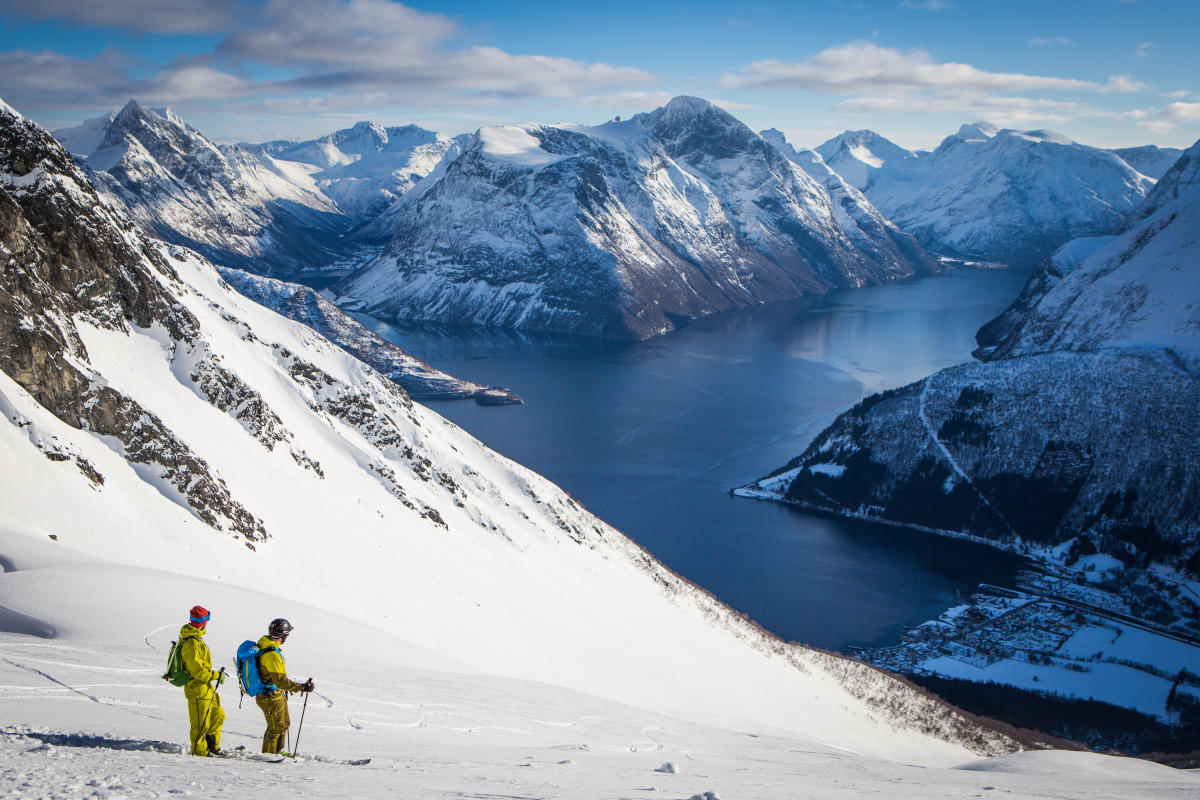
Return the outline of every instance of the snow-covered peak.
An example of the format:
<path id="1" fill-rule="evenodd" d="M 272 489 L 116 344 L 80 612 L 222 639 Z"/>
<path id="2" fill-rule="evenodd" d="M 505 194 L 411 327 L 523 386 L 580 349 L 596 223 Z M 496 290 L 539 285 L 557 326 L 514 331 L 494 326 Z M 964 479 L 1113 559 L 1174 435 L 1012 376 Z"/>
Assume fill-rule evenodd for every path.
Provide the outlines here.
<path id="1" fill-rule="evenodd" d="M 1005 130 L 1000 133 L 1017 136 L 1031 142 L 1042 142 L 1063 145 L 1071 145 L 1075 144 L 1074 140 L 1059 133 L 1052 131 L 1044 130 L 1022 131 L 1015 131 Z"/>
<path id="2" fill-rule="evenodd" d="M 836 175 L 819 152 L 805 148 L 797 148 L 788 141 L 784 133 L 774 128 L 760 131 L 760 136 L 779 151 L 792 162 L 803 167 L 810 175 L 824 182 L 829 176 Z"/>
<path id="3" fill-rule="evenodd" d="M 855 188 L 862 189 L 870 183 L 875 173 L 887 164 L 914 158 L 914 154 L 870 130 L 846 131 L 814 149 L 833 169 Z"/>
<path id="4" fill-rule="evenodd" d="M 985 122 L 976 122 L 961 125 L 959 129 L 953 136 L 964 141 L 980 141 L 992 138 L 1001 130 L 998 127 Z"/>
<path id="5" fill-rule="evenodd" d="M 337 203 L 341 211 L 357 221 L 367 221 L 378 215 L 435 170 L 448 153 L 458 151 L 454 141 L 445 135 L 413 125 L 386 127 L 374 121 L 360 121 L 350 128 L 339 130 L 316 139 L 305 141 L 275 141 L 263 143 L 258 147 L 279 161 L 305 165 L 306 172 L 325 195 Z"/>
<path id="6" fill-rule="evenodd" d="M 949 254 L 1011 263 L 1034 264 L 1074 237 L 1112 234 L 1124 226 L 1127 215 L 1140 204 L 1154 183 L 1110 151 L 1089 147 L 1048 131 L 997 130 L 981 123 L 962 126 L 957 134 L 948 136 L 935 151 L 917 158 L 890 163 L 875 173 L 865 193 L 886 215 L 934 249 Z"/>
<path id="7" fill-rule="evenodd" d="M 305 169 L 275 160 L 265 150 L 218 145 L 169 109 L 148 109 L 131 99 L 121 110 L 60 132 L 77 158 L 90 171 L 100 191 L 137 220 L 148 233 L 174 242 L 193 246 L 221 264 L 263 272 L 278 270 L 294 272 L 323 265 L 333 258 L 331 248 L 351 223 L 339 214 L 335 203 L 321 193 Z"/>
<path id="8" fill-rule="evenodd" d="M 23 119 L 22 115 L 12 107 L 5 102 L 1 97 L 0 100 L 0 112 L 10 115 L 18 119 Z"/>
<path id="9" fill-rule="evenodd" d="M 763 145 L 760 138 L 747 126 L 731 114 L 708 101 L 696 97 L 678 96 L 659 109 L 634 117 L 642 124 L 665 146 L 668 153 L 676 158 L 686 154 L 698 157 L 728 158 L 736 154 L 754 151 Z M 763 147 L 761 153 L 771 149 Z"/>

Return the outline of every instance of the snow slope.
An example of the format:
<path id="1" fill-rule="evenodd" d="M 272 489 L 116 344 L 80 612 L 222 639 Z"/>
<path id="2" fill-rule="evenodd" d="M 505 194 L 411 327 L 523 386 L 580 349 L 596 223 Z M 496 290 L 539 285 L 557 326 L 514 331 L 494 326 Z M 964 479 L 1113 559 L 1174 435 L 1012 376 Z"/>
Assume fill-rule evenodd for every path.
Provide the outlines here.
<path id="1" fill-rule="evenodd" d="M 350 128 L 337 131 L 315 140 L 299 142 L 275 141 L 259 145 L 266 153 L 280 161 L 296 162 L 314 167 L 311 177 L 321 192 L 334 201 L 342 212 L 360 222 L 375 217 L 432 171 L 455 145 L 453 140 L 442 134 L 411 125 L 399 127 L 386 127 L 370 121 L 362 121 Z"/>
<path id="2" fill-rule="evenodd" d="M 863 191 L 881 212 L 932 249 L 949 254 L 1031 266 L 1071 238 L 1115 233 L 1152 187 L 1154 181 L 1134 169 L 1113 152 L 1085 146 L 1048 131 L 999 130 L 979 123 L 963 126 L 930 154 L 912 159 L 887 161 Z"/>
<path id="3" fill-rule="evenodd" d="M 862 757 L 941 765 L 1013 749 L 1013 742 L 864 664 L 777 641 L 672 573 L 546 480 L 490 451 L 463 431 L 412 401 L 390 381 L 313 331 L 235 293 L 208 262 L 188 250 L 149 240 L 102 202 L 66 153 L 39 127 L 0 109 L 0 236 L 10 267 L 0 274 L 0 360 L 0 457 L 7 479 L 0 484 L 0 545 L 15 567 L 30 541 L 50 539 L 65 551 L 112 560 L 122 569 L 154 570 L 235 590 L 250 589 L 388 631 L 414 647 L 492 676 L 545 683 L 704 725 L 819 742 Z M 84 568 L 62 602 L 156 606 L 154 597 L 94 593 L 85 587 L 98 569 Z M 4 596 L 23 631 L 50 604 L 37 588 Z M 43 622 L 72 636 L 60 617 Z"/>
<path id="4" fill-rule="evenodd" d="M 846 216 L 827 190 L 735 118 L 701 99 L 680 97 L 652 112 L 594 127 L 530 125 L 482 129 L 469 139 L 441 177 L 407 194 L 387 213 L 396 224 L 395 235 L 383 254 L 337 286 L 341 302 L 357 301 L 379 315 L 459 323 L 565 331 L 618 338 L 643 338 L 668 331 L 698 316 L 740 306 L 929 272 L 938 268 L 921 248 L 893 230 L 840 227 Z"/>
<path id="5" fill-rule="evenodd" d="M 131 100 L 121 111 L 88 121 L 75 128 L 58 130 L 55 134 L 86 168 L 105 198 L 128 214 L 150 235 L 194 248 L 219 263 L 263 273 L 291 274 L 327 265 L 340 246 L 338 235 L 351 227 L 333 202 L 320 192 L 309 165 L 277 161 L 261 150 L 217 145 L 168 109 L 148 110 Z"/>
<path id="6" fill-rule="evenodd" d="M 267 784 L 276 797 L 548 797 L 583 800 L 597 797 L 854 798 L 877 794 L 907 800 L 965 797 L 994 791 L 1018 798 L 1183 798 L 1195 795 L 1200 777 L 1150 763 L 1083 753 L 1044 751 L 980 760 L 968 757 L 939 768 L 880 760 L 847 752 L 828 736 L 816 740 L 767 732 L 751 722 L 733 731 L 659 714 L 543 683 L 489 676 L 408 644 L 396 631 L 373 628 L 315 606 L 214 580 L 116 564 L 73 551 L 63 543 L 4 532 L 6 571 L 0 574 L 0 605 L 26 607 L 56 632 L 52 638 L 0 631 L 0 681 L 0 793 L 6 797 L 129 798 L 245 793 Z M 219 662 L 227 662 L 239 641 L 259 634 L 266 620 L 285 612 L 297 628 L 284 647 L 293 676 L 314 676 L 317 687 L 305 711 L 297 761 L 280 765 L 186 757 L 187 717 L 182 692 L 159 679 L 182 611 L 200 600 L 213 612 L 206 639 Z M 238 707 L 236 691 L 228 683 L 221 693 L 227 717 L 222 746 L 255 750 L 262 734 L 262 715 L 251 702 Z M 333 760 L 371 756 L 368 766 L 346 767 Z M 293 735 L 299 723 L 298 698 L 292 699 Z M 129 603 L 130 592 L 155 602 Z"/>

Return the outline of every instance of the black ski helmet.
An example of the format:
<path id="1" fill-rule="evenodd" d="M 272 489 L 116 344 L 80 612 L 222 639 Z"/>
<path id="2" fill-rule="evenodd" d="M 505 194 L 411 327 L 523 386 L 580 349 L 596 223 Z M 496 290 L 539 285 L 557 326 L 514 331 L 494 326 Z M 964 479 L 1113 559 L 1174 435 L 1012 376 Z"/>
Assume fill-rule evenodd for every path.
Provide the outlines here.
<path id="1" fill-rule="evenodd" d="M 286 639 L 289 633 L 293 630 L 293 626 L 285 618 L 276 618 L 270 622 L 268 629 L 268 633 L 271 638 Z"/>

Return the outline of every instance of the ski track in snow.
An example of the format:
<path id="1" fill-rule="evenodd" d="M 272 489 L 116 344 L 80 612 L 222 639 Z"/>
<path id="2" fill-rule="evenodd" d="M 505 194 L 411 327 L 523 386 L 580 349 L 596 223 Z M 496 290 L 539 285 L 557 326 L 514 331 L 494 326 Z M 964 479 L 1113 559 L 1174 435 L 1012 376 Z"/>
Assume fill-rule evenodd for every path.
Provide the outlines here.
<path id="1" fill-rule="evenodd" d="M 974 491 L 984 505 L 988 507 L 1005 525 L 1013 536 L 1019 539 L 1018 535 L 1009 522 L 981 491 L 961 467 L 945 445 L 939 439 L 935 430 L 926 413 L 926 400 L 932 376 L 925 378 L 922 382 L 922 390 L 919 397 L 918 416 L 930 439 L 941 453 L 955 474 Z"/>

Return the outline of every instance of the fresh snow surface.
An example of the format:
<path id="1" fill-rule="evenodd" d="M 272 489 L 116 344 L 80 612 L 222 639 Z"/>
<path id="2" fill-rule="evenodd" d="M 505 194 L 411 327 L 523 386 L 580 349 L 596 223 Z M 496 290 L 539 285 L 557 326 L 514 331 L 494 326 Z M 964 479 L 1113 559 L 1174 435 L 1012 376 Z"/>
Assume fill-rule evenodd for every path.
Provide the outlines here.
<path id="1" fill-rule="evenodd" d="M 57 542 L 0 530 L 5 573 L 0 574 L 0 607 L 28 609 L 49 636 L 15 632 L 0 615 L 0 797 L 145 798 L 239 794 L 269 786 L 273 797 L 339 798 L 392 796 L 426 798 L 513 797 L 591 800 L 598 797 L 733 798 L 964 798 L 991 792 L 1014 798 L 1188 798 L 1200 791 L 1200 776 L 1147 762 L 1084 753 L 1032 752 L 981 760 L 969 756 L 934 767 L 893 762 L 851 753 L 836 743 L 836 729 L 826 737 L 803 738 L 753 726 L 715 727 L 640 709 L 551 685 L 481 673 L 403 641 L 398 621 L 388 631 L 331 613 L 328 609 L 230 583 L 123 565 L 88 556 Z M 297 628 L 283 648 L 292 678 L 314 677 L 317 687 L 306 706 L 297 760 L 278 764 L 187 757 L 187 709 L 182 690 L 159 679 L 186 609 L 199 601 L 213 612 L 206 637 L 216 664 L 230 665 L 238 642 L 260 636 L 267 620 L 284 613 Z M 220 690 L 226 717 L 222 746 L 257 753 L 264 725 L 260 712 L 250 699 L 239 705 L 236 684 L 229 682 Z M 292 742 L 300 725 L 301 697 L 291 698 Z M 371 758 L 366 766 L 343 766 L 341 759 Z"/>
<path id="2" fill-rule="evenodd" d="M 533 136 L 525 128 L 514 126 L 498 126 L 481 128 L 479 134 L 483 147 L 483 152 L 493 157 L 529 167 L 541 167 L 561 160 L 563 156 L 550 153 L 542 148 L 540 140 Z"/>

